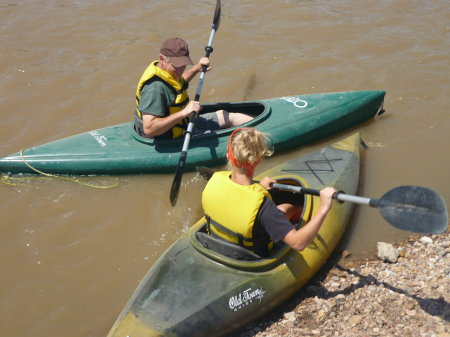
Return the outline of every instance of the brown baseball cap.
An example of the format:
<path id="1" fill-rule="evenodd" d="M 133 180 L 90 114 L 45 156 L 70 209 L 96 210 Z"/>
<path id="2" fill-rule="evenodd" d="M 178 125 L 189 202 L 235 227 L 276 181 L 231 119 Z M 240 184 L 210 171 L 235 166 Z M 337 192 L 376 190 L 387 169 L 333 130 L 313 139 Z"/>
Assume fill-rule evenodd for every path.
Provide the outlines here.
<path id="1" fill-rule="evenodd" d="M 186 41 L 180 38 L 172 38 L 163 42 L 160 51 L 161 54 L 166 56 L 170 58 L 170 62 L 176 67 L 181 67 L 190 64 L 194 64 L 189 56 L 189 52 L 188 45 Z"/>

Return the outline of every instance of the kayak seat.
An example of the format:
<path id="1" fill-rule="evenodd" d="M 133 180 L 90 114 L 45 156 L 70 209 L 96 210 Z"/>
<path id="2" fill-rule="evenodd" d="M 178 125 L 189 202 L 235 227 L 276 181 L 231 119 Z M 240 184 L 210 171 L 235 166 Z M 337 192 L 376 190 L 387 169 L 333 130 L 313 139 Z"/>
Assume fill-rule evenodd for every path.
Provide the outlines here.
<path id="1" fill-rule="evenodd" d="M 223 255 L 237 260 L 252 261 L 259 260 L 263 258 L 249 250 L 245 248 L 222 239 L 214 237 L 204 232 L 198 231 L 196 234 L 198 241 L 206 248 Z"/>

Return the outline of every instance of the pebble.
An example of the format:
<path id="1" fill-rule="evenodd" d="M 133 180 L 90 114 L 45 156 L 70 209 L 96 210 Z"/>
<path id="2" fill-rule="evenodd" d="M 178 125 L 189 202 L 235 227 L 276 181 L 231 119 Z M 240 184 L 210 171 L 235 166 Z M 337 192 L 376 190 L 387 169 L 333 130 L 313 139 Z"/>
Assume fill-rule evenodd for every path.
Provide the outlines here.
<path id="1" fill-rule="evenodd" d="M 425 237 L 421 237 L 420 240 L 420 242 L 426 244 L 432 244 L 433 242 L 433 240 L 429 237 L 423 236 Z"/>
<path id="2" fill-rule="evenodd" d="M 450 337 L 450 231 L 439 235 L 421 236 L 413 236 L 404 242 L 390 244 L 394 250 L 398 254 L 394 262 L 383 259 L 360 261 L 348 261 L 348 258 L 342 258 L 333 267 L 323 270 L 301 291 L 295 297 L 266 317 L 226 337 L 279 337 L 316 336 L 327 337 L 342 336 L 351 337 L 370 336 L 411 337 L 415 336 L 432 337 Z"/>
<path id="3" fill-rule="evenodd" d="M 380 260 L 392 263 L 396 263 L 399 256 L 399 253 L 397 249 L 391 244 L 382 242 L 378 242 L 377 246 L 378 256 Z"/>

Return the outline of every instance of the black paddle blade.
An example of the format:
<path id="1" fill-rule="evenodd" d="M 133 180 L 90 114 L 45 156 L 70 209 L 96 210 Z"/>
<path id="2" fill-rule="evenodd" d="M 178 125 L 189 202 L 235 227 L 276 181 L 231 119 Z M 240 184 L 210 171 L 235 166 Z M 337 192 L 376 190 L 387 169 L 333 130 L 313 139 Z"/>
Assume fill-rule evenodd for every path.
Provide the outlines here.
<path id="1" fill-rule="evenodd" d="M 180 187 L 181 183 L 181 174 L 177 180 L 177 175 L 172 183 L 170 193 L 170 202 L 173 207 L 175 206 L 177 201 Z"/>
<path id="2" fill-rule="evenodd" d="M 214 170 L 204 166 L 197 166 L 196 169 L 198 173 L 199 173 L 202 178 L 208 181 L 212 176 L 215 172 Z"/>
<path id="3" fill-rule="evenodd" d="M 419 233 L 434 234 L 439 234 L 445 232 L 448 227 L 448 214 L 446 205 L 443 199 L 438 192 L 427 188 L 416 186 L 400 186 L 384 194 L 382 198 L 378 200 L 376 207 L 380 207 L 380 212 L 385 219 L 387 221 L 400 229 Z"/>
<path id="4" fill-rule="evenodd" d="M 217 0 L 216 5 L 213 22 L 213 28 L 216 32 L 218 29 L 220 24 L 221 10 L 221 4 L 220 0 Z"/>
<path id="5" fill-rule="evenodd" d="M 181 184 L 182 177 L 187 156 L 187 152 L 186 151 L 182 151 L 180 158 L 171 187 L 170 194 L 170 201 L 172 206 L 175 206 L 176 202 L 177 202 L 180 188 Z"/>

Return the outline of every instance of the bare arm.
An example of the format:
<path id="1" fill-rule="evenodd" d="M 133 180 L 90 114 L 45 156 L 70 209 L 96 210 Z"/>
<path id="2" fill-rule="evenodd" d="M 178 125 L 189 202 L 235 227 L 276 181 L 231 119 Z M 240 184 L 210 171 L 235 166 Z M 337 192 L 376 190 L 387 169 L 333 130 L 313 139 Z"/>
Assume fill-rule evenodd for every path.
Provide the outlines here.
<path id="1" fill-rule="evenodd" d="M 207 66 L 207 71 L 211 70 L 211 67 L 209 67 L 209 58 L 204 57 L 200 59 L 198 63 L 189 69 L 184 72 L 182 76 L 186 82 L 189 82 L 202 70 L 202 66 L 205 65 Z"/>
<path id="2" fill-rule="evenodd" d="M 173 127 L 181 120 L 186 117 L 190 116 L 192 112 L 199 112 L 201 109 L 200 103 L 196 101 L 190 101 L 188 105 L 182 110 L 178 112 L 165 117 L 161 117 L 149 114 L 143 114 L 142 121 L 143 119 L 143 124 L 144 132 L 147 137 L 153 137 L 158 136 L 163 134 L 169 130 Z"/>
<path id="3" fill-rule="evenodd" d="M 305 249 L 313 240 L 319 231 L 332 205 L 332 197 L 336 190 L 330 187 L 328 187 L 321 190 L 320 195 L 320 206 L 318 211 L 310 221 L 303 227 L 298 230 L 294 229 L 285 235 L 282 241 L 294 249 L 301 251 Z"/>

